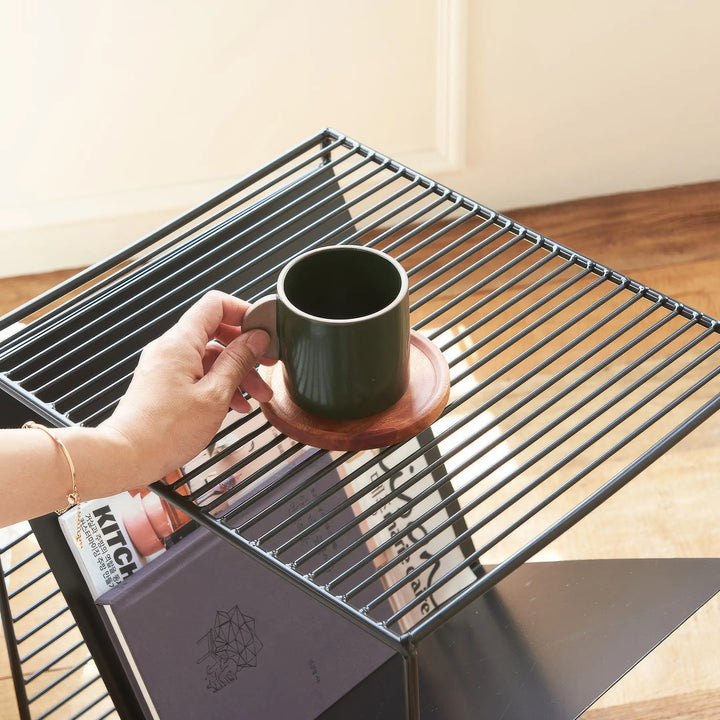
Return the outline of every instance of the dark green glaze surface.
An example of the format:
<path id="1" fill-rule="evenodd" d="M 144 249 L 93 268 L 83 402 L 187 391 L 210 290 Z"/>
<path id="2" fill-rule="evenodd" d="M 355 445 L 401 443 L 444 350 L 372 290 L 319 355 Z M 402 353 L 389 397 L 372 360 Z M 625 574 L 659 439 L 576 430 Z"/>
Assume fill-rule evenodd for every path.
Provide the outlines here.
<path id="1" fill-rule="evenodd" d="M 288 304 L 281 297 L 277 304 L 277 328 L 280 341 L 280 358 L 284 365 L 287 388 L 294 402 L 307 412 L 325 417 L 350 419 L 369 416 L 387 409 L 403 395 L 408 385 L 409 336 L 409 300 L 407 291 L 399 298 L 402 282 L 394 265 L 376 253 L 354 252 L 355 248 L 340 248 L 310 256 L 291 269 L 284 281 L 284 290 Z"/>

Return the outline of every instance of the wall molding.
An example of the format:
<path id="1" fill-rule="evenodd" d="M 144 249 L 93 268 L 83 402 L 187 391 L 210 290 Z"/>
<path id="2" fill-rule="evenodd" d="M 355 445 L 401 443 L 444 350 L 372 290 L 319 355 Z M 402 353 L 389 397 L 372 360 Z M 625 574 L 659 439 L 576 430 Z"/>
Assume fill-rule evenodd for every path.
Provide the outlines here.
<path id="1" fill-rule="evenodd" d="M 436 37 L 436 101 L 434 146 L 410 153 L 399 153 L 395 156 L 401 162 L 430 176 L 434 174 L 462 170 L 466 164 L 467 127 L 468 29 L 468 0 L 437 0 L 436 7 L 437 32 Z"/>

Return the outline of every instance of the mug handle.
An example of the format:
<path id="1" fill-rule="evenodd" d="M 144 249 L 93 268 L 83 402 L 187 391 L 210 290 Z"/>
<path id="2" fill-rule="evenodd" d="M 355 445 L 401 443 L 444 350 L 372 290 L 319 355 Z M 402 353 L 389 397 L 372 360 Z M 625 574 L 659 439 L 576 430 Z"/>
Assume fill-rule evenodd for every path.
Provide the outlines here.
<path id="1" fill-rule="evenodd" d="M 270 337 L 270 342 L 267 349 L 264 354 L 265 358 L 276 360 L 280 358 L 279 340 L 277 332 L 277 324 L 276 311 L 277 295 L 273 294 L 262 298 L 250 306 L 245 313 L 241 325 L 242 331 L 247 331 L 253 329 L 261 329 L 266 331 Z"/>

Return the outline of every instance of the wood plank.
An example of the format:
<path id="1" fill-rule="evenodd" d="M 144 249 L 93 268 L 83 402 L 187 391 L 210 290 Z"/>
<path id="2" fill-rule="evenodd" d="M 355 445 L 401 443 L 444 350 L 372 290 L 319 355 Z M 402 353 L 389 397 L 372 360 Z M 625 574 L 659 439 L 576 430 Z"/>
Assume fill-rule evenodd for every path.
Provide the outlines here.
<path id="1" fill-rule="evenodd" d="M 4 720 L 19 720 L 19 715 L 12 678 L 0 676 L 0 717 Z M 3 648 L 4 651 L 4 643 Z"/>
<path id="2" fill-rule="evenodd" d="M 328 450 L 363 450 L 389 446 L 410 439 L 431 425 L 445 409 L 450 389 L 449 370 L 444 356 L 435 345 L 418 333 L 412 332 L 410 338 L 409 369 L 410 385 L 400 399 L 389 408 L 371 416 L 347 420 L 314 416 L 298 407 L 287 392 L 280 363 L 265 369 L 264 376 L 274 393 L 271 401 L 262 405 L 263 413 L 272 425 L 289 437 L 299 442 Z"/>
<path id="3" fill-rule="evenodd" d="M 41 274 L 4 278 L 0 278 L 0 315 L 3 315 L 31 300 L 47 290 L 62 282 L 78 272 L 78 269 L 67 269 Z"/>
<path id="4" fill-rule="evenodd" d="M 648 271 L 659 268 L 671 268 L 718 258 L 717 240 L 720 223 L 720 181 L 585 199 L 531 208 L 512 209 L 507 211 L 508 216 L 548 237 L 608 266 L 641 280 Z"/>
<path id="5" fill-rule="evenodd" d="M 713 690 L 662 697 L 654 700 L 632 703 L 619 707 L 588 710 L 583 716 L 583 720 L 716 720 L 720 715 L 720 691 Z"/>

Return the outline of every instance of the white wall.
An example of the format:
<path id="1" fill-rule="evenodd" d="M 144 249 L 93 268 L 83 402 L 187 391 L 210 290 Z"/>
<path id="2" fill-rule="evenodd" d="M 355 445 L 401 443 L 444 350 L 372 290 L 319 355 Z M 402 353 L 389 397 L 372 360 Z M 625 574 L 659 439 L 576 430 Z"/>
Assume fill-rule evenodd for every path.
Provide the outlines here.
<path id="1" fill-rule="evenodd" d="M 477 40 L 470 43 L 469 65 L 468 168 L 458 176 L 458 183 L 491 203 L 505 208 L 634 189 L 644 189 L 720 178 L 720 4 L 714 0 L 608 0 L 599 3 L 585 0 L 490 0 L 470 3 L 470 25 L 477 33 Z"/>
<path id="2" fill-rule="evenodd" d="M 313 0 L 306 2 L 131 0 L 88 3 L 84 0 L 14 0 L 0 5 L 0 276 L 88 264 L 125 245 L 328 124 L 497 209 L 631 189 L 649 188 L 719 178 L 720 52 L 714 35 L 720 24 L 720 3 L 710 0 L 608 0 L 602 4 L 569 0 Z"/>

